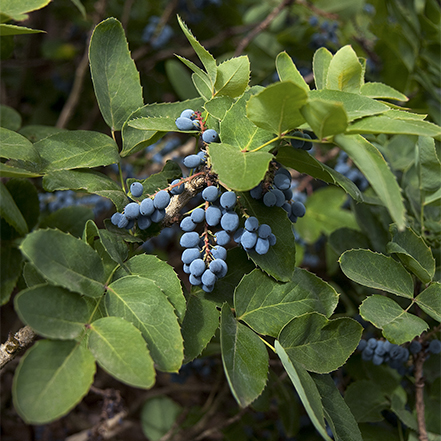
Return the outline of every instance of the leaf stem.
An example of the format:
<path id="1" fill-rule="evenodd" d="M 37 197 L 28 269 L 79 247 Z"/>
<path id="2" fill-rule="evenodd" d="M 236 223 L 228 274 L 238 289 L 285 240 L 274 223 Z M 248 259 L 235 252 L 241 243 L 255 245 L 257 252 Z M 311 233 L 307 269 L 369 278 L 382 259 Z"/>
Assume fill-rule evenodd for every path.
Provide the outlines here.
<path id="1" fill-rule="evenodd" d="M 261 149 L 274 142 L 275 142 L 282 138 L 279 136 L 278 136 L 274 138 L 258 147 L 248 152 L 255 152 Z"/>
<path id="2" fill-rule="evenodd" d="M 276 352 L 275 348 L 271 345 L 263 338 L 259 335 L 259 337 L 275 354 Z"/>

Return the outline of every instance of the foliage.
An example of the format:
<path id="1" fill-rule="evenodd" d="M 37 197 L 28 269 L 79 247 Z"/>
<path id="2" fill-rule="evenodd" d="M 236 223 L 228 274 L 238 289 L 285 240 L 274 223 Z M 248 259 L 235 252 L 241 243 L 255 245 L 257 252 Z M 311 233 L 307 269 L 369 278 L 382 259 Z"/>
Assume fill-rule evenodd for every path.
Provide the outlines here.
<path id="1" fill-rule="evenodd" d="M 229 47 L 217 59 L 200 43 L 179 15 L 176 24 L 196 55 L 166 61 L 165 72 L 181 100 L 157 99 L 152 86 L 145 87 L 129 50 L 132 29 L 115 18 L 106 18 L 94 27 L 87 50 L 94 95 L 107 129 L 99 122 L 90 131 L 41 126 L 37 116 L 22 128 L 20 113 L 5 104 L 1 110 L 1 224 L 2 306 L 13 304 L 17 317 L 41 338 L 26 351 L 15 370 L 11 393 L 15 410 L 27 425 L 49 424 L 72 411 L 90 391 L 98 366 L 120 383 L 149 391 L 164 372 L 174 376 L 204 356 L 220 359 L 228 387 L 237 403 L 237 431 L 246 423 L 242 407 L 269 410 L 271 403 L 283 424 L 282 436 L 313 440 L 292 423 L 297 396 L 316 431 L 324 440 L 371 440 L 390 432 L 391 437 L 410 440 L 427 432 L 436 439 L 441 432 L 434 416 L 439 408 L 439 354 L 428 352 L 430 342 L 439 338 L 441 310 L 440 255 L 441 162 L 438 155 L 441 133 L 436 80 L 439 68 L 433 58 L 439 43 L 434 0 L 406 5 L 393 0 L 375 3 L 371 28 L 361 1 L 346 9 L 345 2 L 287 2 L 279 18 L 255 38 L 246 55 L 232 55 Z M 200 191 L 213 185 L 239 195 L 235 209 L 241 223 L 253 216 L 270 227 L 277 240 L 265 255 L 228 241 L 227 276 L 217 281 L 211 293 L 190 284 L 176 263 L 179 245 L 160 259 L 144 249 L 164 229 L 180 222 L 182 214 L 195 209 Z M 129 202 L 138 204 L 167 190 L 172 198 L 160 220 L 143 229 L 139 223 L 126 225 L 95 219 L 89 210 L 62 208 L 49 215 L 40 204 L 38 192 L 81 191 L 109 199 L 117 211 L 125 213 Z M 205 408 L 186 414 L 176 402 L 163 395 L 146 401 L 140 415 L 145 436 L 152 440 L 174 431 L 183 433 L 204 418 Z M 204 152 L 205 161 L 193 171 L 169 161 L 149 177 L 124 179 L 123 170 L 173 134 L 188 145 L 187 153 Z M 273 191 L 276 174 L 285 169 L 308 189 L 304 216 L 290 218 L 280 206 L 267 206 L 250 194 L 250 190 Z M 392 366 L 367 364 L 356 350 L 364 333 L 406 348 L 418 340 L 421 349 L 407 357 L 405 372 L 397 373 Z M 308 48 L 303 55 L 313 61 L 311 72 L 303 72 L 304 59 L 295 60 L 289 55 L 297 42 L 310 38 L 315 31 L 329 37 L 328 47 Z M 256 23 L 273 8 L 271 3 L 242 3 L 236 6 L 245 23 Z M 195 109 L 200 130 L 179 130 L 175 122 L 185 109 Z M 11 2 L 4 2 L 2 20 L 22 21 L 20 16 L 49 2 L 36 2 L 35 7 L 6 9 Z M 349 44 L 338 44 L 324 18 L 340 19 L 339 38 L 344 41 L 361 27 L 361 34 Z M 322 246 L 321 265 L 307 265 L 309 249 Z M 2 23 L 1 37 L 24 33 L 27 28 Z M 293 147 L 300 134 L 313 138 L 313 151 Z M 202 142 L 206 129 L 216 130 L 220 142 Z M 339 152 L 345 152 L 349 170 L 336 167 Z M 360 188 L 348 171 L 356 169 L 368 188 Z M 368 68 L 379 57 L 384 64 L 384 74 Z M 130 190 L 132 182 L 142 183 L 142 196 L 134 196 Z M 204 227 L 205 248 L 213 234 Z M 318 11 L 321 25 L 308 21 Z M 182 194 L 172 190 L 184 183 Z M 372 48 L 372 33 L 379 37 Z M 397 38 L 384 37 L 392 30 Z"/>

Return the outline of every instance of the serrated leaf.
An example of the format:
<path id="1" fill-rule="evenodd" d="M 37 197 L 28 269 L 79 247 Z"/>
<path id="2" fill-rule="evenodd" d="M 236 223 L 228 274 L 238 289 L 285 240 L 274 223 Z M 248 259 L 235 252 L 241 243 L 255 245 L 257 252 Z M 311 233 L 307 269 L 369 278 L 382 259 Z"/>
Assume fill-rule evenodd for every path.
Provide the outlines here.
<path id="1" fill-rule="evenodd" d="M 1 276 L 0 285 L 0 305 L 7 304 L 19 278 L 22 273 L 23 263 L 23 259 L 21 253 L 17 248 L 3 244 L 0 248 L 0 272 Z"/>
<path id="2" fill-rule="evenodd" d="M 400 230 L 404 228 L 406 211 L 401 194 L 401 190 L 394 175 L 381 154 L 375 147 L 360 135 L 353 135 L 351 136 L 340 134 L 334 137 L 334 142 L 348 154 L 355 164 L 364 175 L 388 210 L 392 218 L 397 224 Z"/>
<path id="3" fill-rule="evenodd" d="M 247 105 L 247 116 L 254 124 L 279 136 L 283 133 L 295 129 L 305 121 L 300 112 L 300 108 L 307 102 L 308 96 L 307 91 L 291 81 L 285 81 L 272 84 L 257 94 L 251 97 Z"/>
<path id="4" fill-rule="evenodd" d="M 325 89 L 321 90 L 314 90 L 310 91 L 309 96 L 310 99 L 317 99 L 331 102 L 332 103 L 341 103 L 347 113 L 348 121 L 352 121 L 361 118 L 373 115 L 384 113 L 390 110 L 390 107 L 385 104 L 359 94 L 346 92 L 337 90 L 328 90 Z M 351 126 L 347 129 L 350 130 Z"/>
<path id="5" fill-rule="evenodd" d="M 24 136 L 30 141 L 34 143 L 54 134 L 66 131 L 66 129 L 59 128 L 54 126 L 40 125 L 37 124 L 33 125 L 29 125 L 25 126 L 20 129 L 19 133 Z"/>
<path id="6" fill-rule="evenodd" d="M 24 217 L 17 205 L 8 189 L 3 182 L 0 182 L 0 217 L 2 218 L 10 225 L 21 235 L 25 235 L 29 231 L 28 226 Z"/>
<path id="7" fill-rule="evenodd" d="M 52 283 L 90 297 L 100 297 L 104 292 L 105 275 L 102 260 L 95 251 L 79 239 L 58 230 L 38 230 L 27 235 L 20 246 L 22 252 L 46 279 Z"/>
<path id="8" fill-rule="evenodd" d="M 204 102 L 203 98 L 197 98 L 180 102 L 148 104 L 140 108 L 131 114 L 129 119 L 124 124 L 122 130 L 123 148 L 120 155 L 124 157 L 137 152 L 159 140 L 166 133 L 153 131 L 145 131 L 132 128 L 128 124 L 132 119 L 136 119 L 142 117 L 172 117 L 177 118 L 183 110 L 190 108 L 194 110 L 200 110 Z"/>
<path id="9" fill-rule="evenodd" d="M 131 57 L 123 28 L 120 22 L 114 18 L 110 18 L 103 21 L 95 27 L 90 41 L 89 52 L 89 58 L 91 74 L 96 97 L 105 122 L 113 131 L 122 129 L 124 123 L 133 111 L 143 106 L 142 88 L 140 82 L 139 74 Z"/>
<path id="10" fill-rule="evenodd" d="M 15 309 L 22 322 L 28 325 L 37 333 L 43 337 L 62 340 L 73 339 L 81 335 L 89 318 L 89 313 L 87 305 L 84 299 L 77 294 L 60 287 L 45 284 L 46 285 L 38 285 L 21 291 L 14 299 L 14 303 Z"/>
<path id="11" fill-rule="evenodd" d="M 153 361 L 147 349 L 145 341 L 140 331 L 131 323 L 119 317 L 104 317 L 93 322 L 90 326 L 90 333 L 88 341 L 88 346 L 99 365 L 108 373 L 120 381 L 131 386 L 141 388 L 148 389 L 152 387 L 155 381 L 155 373 Z"/>
<path id="12" fill-rule="evenodd" d="M 276 60 L 276 68 L 280 81 L 291 81 L 296 84 L 307 92 L 309 92 L 309 87 L 300 73 L 289 55 L 285 52 L 282 52 L 277 55 Z"/>
<path id="13" fill-rule="evenodd" d="M 250 329 L 236 320 L 231 311 L 229 305 L 223 304 L 221 314 L 220 337 L 223 365 L 230 389 L 235 399 L 241 407 L 245 407 L 255 400 L 262 392 L 265 386 L 267 380 L 268 366 L 268 353 L 264 344 L 257 335 Z"/>
<path id="14" fill-rule="evenodd" d="M 250 63 L 247 55 L 229 59 L 220 64 L 217 68 L 217 74 L 216 81 L 214 86 L 215 90 L 214 96 L 229 96 L 233 98 L 242 95 L 248 86 L 248 84 L 250 77 Z"/>
<path id="15" fill-rule="evenodd" d="M 301 364 L 308 371 L 319 373 L 328 373 L 341 367 L 356 348 L 361 337 L 362 327 L 359 323 L 352 319 L 348 318 L 341 318 L 333 320 L 328 320 L 324 315 L 314 312 L 294 318 L 281 329 L 278 340 L 290 358 Z"/>
<path id="16" fill-rule="evenodd" d="M 38 228 L 44 229 L 48 228 L 57 229 L 65 233 L 69 233 L 76 237 L 81 237 L 85 225 L 87 221 L 94 219 L 93 209 L 83 206 L 67 206 L 57 210 L 44 217 L 40 223 Z"/>
<path id="17" fill-rule="evenodd" d="M 423 192 L 426 200 L 428 194 L 435 194 L 441 187 L 441 163 L 437 155 L 435 147 L 435 143 L 432 138 L 424 136 L 420 136 L 416 144 L 417 150 L 417 166 L 420 182 L 420 188 Z"/>
<path id="18" fill-rule="evenodd" d="M 127 197 L 118 184 L 104 174 L 94 170 L 86 169 L 80 169 L 76 170 L 63 170 L 51 171 L 43 177 L 43 186 L 46 191 L 65 190 L 83 190 L 110 199 L 113 203 L 118 211 L 122 211 L 129 201 Z"/>
<path id="19" fill-rule="evenodd" d="M 1 13 L 10 17 L 16 21 L 22 21 L 28 18 L 27 13 L 40 9 L 44 7 L 49 4 L 51 0 L 12 0 L 8 1 L 3 0 L 1 7 Z"/>
<path id="20" fill-rule="evenodd" d="M 231 107 L 234 102 L 234 99 L 228 96 L 217 96 L 204 103 L 204 109 L 210 114 L 208 115 L 221 121 L 224 119 L 227 112 Z M 228 128 L 230 127 L 225 127 Z"/>
<path id="21" fill-rule="evenodd" d="M 441 139 L 441 128 L 433 123 L 426 121 L 403 119 L 397 119 L 384 115 L 380 115 L 363 118 L 350 124 L 347 130 L 348 133 L 371 134 L 402 134 L 422 136 L 429 136 L 439 140 Z"/>
<path id="22" fill-rule="evenodd" d="M 79 131 L 66 131 L 60 132 L 36 142 L 34 146 L 42 158 L 42 165 L 45 172 L 57 170 L 74 169 L 88 167 L 95 167 L 113 164 L 119 161 L 118 147 L 113 139 L 106 135 L 98 132 L 77 130 Z"/>
<path id="23" fill-rule="evenodd" d="M 328 317 L 332 314 L 338 302 L 338 294 L 331 286 L 310 272 L 296 267 L 291 281 L 284 283 L 278 282 L 256 269 L 244 277 L 235 290 L 234 304 L 238 320 L 243 321 L 259 334 L 277 337 L 281 329 L 293 318 L 311 312 L 318 312 Z"/>
<path id="24" fill-rule="evenodd" d="M 176 125 L 175 120 L 177 118 L 167 117 L 140 117 L 142 118 L 132 119 L 128 122 L 128 126 L 139 130 L 155 131 L 159 131 L 166 132 L 173 131 L 185 133 L 193 133 L 197 134 L 198 132 L 196 129 L 187 131 L 179 130 Z"/>
<path id="25" fill-rule="evenodd" d="M 402 344 L 411 340 L 429 328 L 427 323 L 420 318 L 404 310 L 393 300 L 387 297 L 378 295 L 372 295 L 363 301 L 360 307 L 360 313 L 364 320 L 369 321 L 378 328 L 383 330 L 383 335 L 391 342 L 397 344 Z"/>
<path id="26" fill-rule="evenodd" d="M 441 283 L 435 282 L 430 285 L 415 298 L 415 301 L 421 309 L 434 319 L 441 323 Z"/>
<path id="27" fill-rule="evenodd" d="M 1 25 L 0 23 L 0 37 L 3 36 L 8 36 L 19 35 L 28 34 L 43 33 L 46 31 L 34 29 L 22 26 L 19 26 L 10 24 L 6 24 L 2 23 Z"/>
<path id="28" fill-rule="evenodd" d="M 365 96 L 372 98 L 381 98 L 392 99 L 402 101 L 408 101 L 408 98 L 403 94 L 391 87 L 385 84 L 377 82 L 368 82 L 363 84 L 360 90 L 360 93 Z"/>
<path id="29" fill-rule="evenodd" d="M 320 395 L 314 382 L 309 373 L 295 360 L 290 357 L 277 339 L 275 342 L 275 349 L 277 354 L 282 362 L 283 366 L 295 388 L 298 395 L 311 421 L 316 429 L 325 441 L 331 441 L 331 440 L 326 431 L 323 408 Z"/>
<path id="30" fill-rule="evenodd" d="M 412 299 L 413 297 L 414 285 L 412 277 L 404 268 L 401 264 L 392 258 L 379 253 L 368 250 L 359 249 L 355 250 L 349 250 L 342 254 L 339 259 L 340 266 L 344 274 L 352 280 L 362 285 L 396 294 L 396 295 Z"/>
<path id="31" fill-rule="evenodd" d="M 317 90 L 326 88 L 327 77 L 330 63 L 333 57 L 332 53 L 328 49 L 321 47 L 314 53 L 313 60 L 313 71 L 315 84 Z"/>
<path id="32" fill-rule="evenodd" d="M 216 81 L 217 70 L 216 61 L 212 55 L 198 42 L 186 25 L 178 15 L 178 22 L 181 28 L 200 60 L 204 66 L 210 79 L 211 84 L 214 85 Z"/>
<path id="33" fill-rule="evenodd" d="M 364 80 L 363 75 L 363 69 L 355 52 L 350 45 L 346 45 L 337 51 L 332 58 L 329 64 L 327 75 L 326 88 L 329 89 L 339 90 L 352 93 L 359 93 L 359 92 Z"/>
<path id="34" fill-rule="evenodd" d="M 243 152 L 235 146 L 224 143 L 211 143 L 208 149 L 213 170 L 219 177 L 219 178 L 225 185 L 233 190 L 240 191 L 244 191 L 249 190 L 257 185 L 264 177 L 268 168 L 269 163 L 274 156 L 266 151 L 248 152 Z"/>
<path id="35" fill-rule="evenodd" d="M 363 195 L 356 185 L 348 178 L 325 164 L 319 161 L 313 156 L 304 150 L 296 149 L 291 146 L 283 146 L 278 149 L 277 156 L 277 161 L 286 166 L 294 169 L 301 173 L 305 173 L 317 179 L 319 179 L 327 183 L 338 185 L 348 193 L 352 198 L 358 202 L 364 201 Z"/>
<path id="36" fill-rule="evenodd" d="M 88 391 L 92 383 L 96 368 L 92 354 L 83 345 L 73 341 L 58 341 L 42 340 L 36 342 L 21 359 L 14 376 L 12 391 L 14 407 L 23 420 L 28 424 L 45 424 L 58 419 L 69 412 L 74 406 L 78 404 Z"/>
<path id="37" fill-rule="evenodd" d="M 277 280 L 284 281 L 291 281 L 295 270 L 295 238 L 292 229 L 292 223 L 288 218 L 286 213 L 282 208 L 276 207 L 267 207 L 260 201 L 255 200 L 247 193 L 240 194 L 240 200 L 250 216 L 256 216 L 260 224 L 265 223 L 270 226 L 277 239 L 276 245 L 270 247 L 268 252 L 264 255 L 260 255 L 253 251 L 249 252 L 248 254 L 257 266 Z"/>
<path id="38" fill-rule="evenodd" d="M 182 364 L 183 354 L 183 344 L 179 326 L 173 307 L 158 286 L 151 280 L 138 276 L 127 276 L 117 280 L 109 285 L 106 297 L 106 307 L 109 314 L 123 318 L 132 323 L 141 331 L 154 362 L 158 365 L 158 369 L 169 372 L 177 372 Z"/>
<path id="39" fill-rule="evenodd" d="M 329 374 L 325 375 L 311 374 L 312 378 L 316 385 L 321 398 L 322 406 L 323 404 L 325 418 L 329 425 L 336 441 L 363 441 L 360 430 L 354 416 L 338 390 L 332 378 Z"/>
<path id="40" fill-rule="evenodd" d="M 396 225 L 390 225 L 390 232 L 393 239 L 387 245 L 387 251 L 397 255 L 401 262 L 407 269 L 415 274 L 422 282 L 427 283 L 431 281 L 435 273 L 435 260 L 430 249 L 426 244 L 422 238 L 409 228 L 407 228 L 403 231 L 399 231 Z"/>
<path id="41" fill-rule="evenodd" d="M 23 277 L 26 283 L 27 287 L 32 287 L 36 285 L 47 284 L 47 281 L 37 270 L 30 262 L 26 262 L 24 265 L 23 270 Z"/>
<path id="42" fill-rule="evenodd" d="M 184 363 L 190 362 L 198 356 L 205 348 L 214 335 L 219 325 L 219 313 L 215 303 L 201 297 L 195 295 L 191 295 L 188 300 L 187 307 L 181 330 L 184 341 Z"/>
<path id="43" fill-rule="evenodd" d="M 181 284 L 179 279 L 171 266 L 155 256 L 143 254 L 131 258 L 126 262 L 124 266 L 118 269 L 115 273 L 114 280 L 129 275 L 137 275 L 152 281 L 161 289 L 175 309 L 180 322 L 183 320 L 186 309 L 186 302 L 182 292 Z"/>

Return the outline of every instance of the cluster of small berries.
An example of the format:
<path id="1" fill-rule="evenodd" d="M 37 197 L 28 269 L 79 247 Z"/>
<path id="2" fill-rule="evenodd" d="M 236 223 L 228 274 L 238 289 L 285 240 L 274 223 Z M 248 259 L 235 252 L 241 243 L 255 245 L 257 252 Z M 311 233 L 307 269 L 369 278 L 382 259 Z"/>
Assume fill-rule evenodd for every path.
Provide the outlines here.
<path id="1" fill-rule="evenodd" d="M 184 131 L 188 131 L 201 130 L 202 132 L 201 138 L 204 143 L 209 144 L 213 142 L 217 143 L 221 141 L 218 134 L 214 129 L 205 129 L 204 121 L 202 121 L 200 113 L 195 111 L 191 109 L 185 109 L 175 121 L 176 126 L 179 130 Z"/>

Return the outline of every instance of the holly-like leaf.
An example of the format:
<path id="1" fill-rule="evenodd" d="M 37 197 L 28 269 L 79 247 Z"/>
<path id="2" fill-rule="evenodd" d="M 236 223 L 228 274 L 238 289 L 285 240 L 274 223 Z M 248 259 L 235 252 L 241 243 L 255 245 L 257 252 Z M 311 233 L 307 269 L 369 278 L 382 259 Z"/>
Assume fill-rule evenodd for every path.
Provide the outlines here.
<path id="1" fill-rule="evenodd" d="M 360 309 L 360 314 L 365 320 L 369 321 L 378 328 L 383 330 L 383 335 L 391 342 L 397 344 L 402 344 L 411 340 L 428 329 L 427 323 L 420 318 L 404 310 L 393 300 L 387 297 L 378 295 L 372 295 L 362 302 Z"/>
<path id="2" fill-rule="evenodd" d="M 61 287 L 46 284 L 32 287 L 22 291 L 14 298 L 14 303 L 15 309 L 22 322 L 32 327 L 35 332 L 44 337 L 63 340 L 77 338 L 85 329 L 85 325 L 89 318 L 89 313 L 87 305 L 84 298 Z"/>
<path id="3" fill-rule="evenodd" d="M 4 128 L 0 128 L 0 139 L 1 145 L 0 156 L 3 158 L 21 160 L 31 164 L 37 170 L 41 165 L 41 159 L 39 153 L 28 139 L 18 133 Z"/>
<path id="4" fill-rule="evenodd" d="M 215 92 L 214 96 L 225 95 L 233 98 L 242 95 L 247 88 L 250 76 L 250 64 L 247 56 L 241 56 L 226 60 L 217 67 L 217 75 L 215 85 Z"/>
<path id="5" fill-rule="evenodd" d="M 110 18 L 103 21 L 95 27 L 90 41 L 89 56 L 91 75 L 96 96 L 101 112 L 106 123 L 113 131 L 122 129 L 124 123 L 133 111 L 143 106 L 142 88 L 140 82 L 139 74 L 134 63 L 131 58 L 123 28 L 120 22 L 114 18 Z"/>
<path id="6" fill-rule="evenodd" d="M 58 419 L 69 412 L 73 407 L 79 403 L 86 394 L 91 386 L 96 369 L 93 356 L 84 346 L 75 341 L 39 340 L 31 347 L 21 359 L 14 376 L 12 391 L 14 406 L 21 418 L 28 424 L 45 424 Z"/>
<path id="7" fill-rule="evenodd" d="M 414 285 L 412 277 L 401 264 L 392 258 L 379 253 L 375 253 L 369 250 L 357 249 L 347 251 L 340 256 L 339 260 L 340 266 L 344 274 L 352 280 L 362 285 L 377 289 L 383 290 L 400 296 L 412 299 L 413 297 Z"/>
<path id="8" fill-rule="evenodd" d="M 221 313 L 220 338 L 221 344 L 222 358 L 224 369 L 232 394 L 240 406 L 245 407 L 255 400 L 262 392 L 265 386 L 267 380 L 268 364 L 268 353 L 263 342 L 260 339 L 251 329 L 237 321 L 233 315 L 229 306 L 224 303 Z"/>
<path id="9" fill-rule="evenodd" d="M 278 340 L 290 358 L 300 364 L 309 371 L 319 373 L 328 373 L 339 368 L 343 365 L 356 348 L 360 340 L 362 331 L 362 326 L 354 320 L 349 318 L 341 318 L 333 320 L 328 320 L 324 315 L 314 312 L 294 318 L 281 329 Z"/>
<path id="10" fill-rule="evenodd" d="M 338 294 L 331 286 L 313 274 L 300 268 L 296 268 L 291 281 L 284 283 L 278 282 L 256 269 L 244 277 L 236 288 L 234 300 L 237 319 L 243 321 L 260 334 L 277 337 L 281 329 L 294 318 L 307 313 L 316 311 L 328 317 L 332 314 L 338 302 Z"/>
<path id="11" fill-rule="evenodd" d="M 420 189 L 424 192 L 425 200 L 430 199 L 430 195 L 436 194 L 441 189 L 441 163 L 437 155 L 435 147 L 435 143 L 432 138 L 424 136 L 419 136 L 417 144 L 418 160 L 417 165 L 420 182 Z"/>
<path id="12" fill-rule="evenodd" d="M 313 59 L 313 71 L 315 84 L 317 90 L 326 89 L 329 66 L 333 57 L 332 53 L 324 47 L 320 47 L 314 54 Z"/>
<path id="13" fill-rule="evenodd" d="M 385 84 L 377 82 L 368 82 L 363 84 L 360 90 L 360 93 L 365 96 L 372 98 L 391 99 L 401 101 L 408 101 L 408 99 L 405 95 L 391 87 Z"/>
<path id="14" fill-rule="evenodd" d="M 292 81 L 307 92 L 309 92 L 309 87 L 300 73 L 297 68 L 290 56 L 285 52 L 280 52 L 276 58 L 276 68 L 280 81 Z"/>
<path id="15" fill-rule="evenodd" d="M 437 282 L 433 283 L 418 295 L 415 299 L 415 301 L 421 309 L 434 319 L 441 323 L 441 283 Z"/>
<path id="16" fill-rule="evenodd" d="M 90 326 L 90 333 L 88 341 L 89 348 L 99 365 L 111 375 L 120 381 L 131 386 L 141 388 L 148 389 L 152 387 L 155 381 L 155 372 L 153 362 L 141 333 L 133 324 L 119 317 L 104 317 L 93 322 Z"/>

